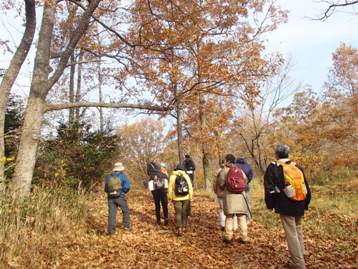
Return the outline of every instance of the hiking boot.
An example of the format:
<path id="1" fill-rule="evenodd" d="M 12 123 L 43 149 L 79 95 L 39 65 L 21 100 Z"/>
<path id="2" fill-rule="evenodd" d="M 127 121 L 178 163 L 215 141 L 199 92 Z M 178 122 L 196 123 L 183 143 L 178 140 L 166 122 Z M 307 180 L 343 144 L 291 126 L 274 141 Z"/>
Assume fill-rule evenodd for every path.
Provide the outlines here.
<path id="1" fill-rule="evenodd" d="M 178 228 L 177 231 L 177 236 L 182 236 L 183 235 L 183 231 L 182 228 Z"/>
<path id="2" fill-rule="evenodd" d="M 168 219 L 165 219 L 164 222 L 164 226 L 167 226 L 169 223 Z"/>
<path id="3" fill-rule="evenodd" d="M 156 221 L 157 225 L 160 225 L 162 223 L 160 222 L 162 221 L 158 220 Z"/>
<path id="4" fill-rule="evenodd" d="M 123 231 L 128 232 L 132 231 L 131 230 L 131 228 L 129 227 L 123 227 Z"/>
<path id="5" fill-rule="evenodd" d="M 228 245 L 232 244 L 232 240 L 230 240 L 226 238 L 224 238 L 223 241 L 226 245 Z"/>
<path id="6" fill-rule="evenodd" d="M 221 227 L 220 229 L 221 231 L 225 231 L 225 227 Z"/>

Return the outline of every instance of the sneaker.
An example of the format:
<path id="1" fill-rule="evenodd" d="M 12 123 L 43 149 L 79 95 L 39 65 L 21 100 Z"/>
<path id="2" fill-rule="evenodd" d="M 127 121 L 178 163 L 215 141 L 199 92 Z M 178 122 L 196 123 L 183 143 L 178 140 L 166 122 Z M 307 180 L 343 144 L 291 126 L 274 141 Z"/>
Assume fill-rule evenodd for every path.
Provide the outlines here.
<path id="1" fill-rule="evenodd" d="M 123 227 L 123 230 L 126 231 L 131 231 L 131 228 L 129 227 Z"/>

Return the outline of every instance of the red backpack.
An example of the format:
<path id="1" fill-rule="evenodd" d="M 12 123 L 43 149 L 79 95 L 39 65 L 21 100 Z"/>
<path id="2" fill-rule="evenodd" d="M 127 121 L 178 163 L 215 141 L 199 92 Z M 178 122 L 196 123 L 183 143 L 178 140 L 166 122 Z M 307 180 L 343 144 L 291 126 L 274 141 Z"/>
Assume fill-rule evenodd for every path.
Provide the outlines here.
<path id="1" fill-rule="evenodd" d="M 226 184 L 227 190 L 231 193 L 239 194 L 243 192 L 245 190 L 246 186 L 246 179 L 244 173 L 238 166 L 234 165 L 229 169 L 227 176 Z"/>

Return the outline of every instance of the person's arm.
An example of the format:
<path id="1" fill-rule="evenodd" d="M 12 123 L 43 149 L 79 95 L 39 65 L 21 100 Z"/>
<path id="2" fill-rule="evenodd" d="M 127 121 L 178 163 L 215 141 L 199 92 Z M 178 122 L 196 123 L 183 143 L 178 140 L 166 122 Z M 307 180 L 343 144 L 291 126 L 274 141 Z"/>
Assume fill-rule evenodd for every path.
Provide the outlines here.
<path id="1" fill-rule="evenodd" d="M 188 184 L 189 188 L 189 200 L 192 201 L 193 197 L 193 187 L 190 179 L 188 175 L 185 174 L 184 176 Z"/>
<path id="2" fill-rule="evenodd" d="M 120 178 L 122 182 L 122 190 L 124 193 L 128 193 L 130 189 L 130 183 L 129 179 L 126 174 L 122 173 L 120 176 Z"/>
<path id="3" fill-rule="evenodd" d="M 195 164 L 193 160 L 191 160 L 193 172 L 194 171 L 196 170 L 196 168 Z"/>
<path id="4" fill-rule="evenodd" d="M 302 172 L 304 177 L 304 181 L 306 188 L 307 192 L 305 200 L 306 201 L 305 208 L 307 210 L 311 200 L 311 191 L 307 180 L 305 175 L 304 170 L 303 168 L 298 166 L 298 167 Z"/>
<path id="5" fill-rule="evenodd" d="M 270 164 L 267 168 L 265 173 L 264 176 L 264 187 L 265 193 L 264 191 L 266 207 L 271 210 L 274 208 L 275 200 L 275 199 L 277 195 L 277 191 L 275 175 L 274 169 L 276 169 L 275 164 Z"/>
<path id="6" fill-rule="evenodd" d="M 224 168 L 222 169 L 221 170 L 218 177 L 218 186 L 223 190 L 225 188 L 226 182 L 226 177 L 227 175 L 226 170 L 228 169 Z"/>
<path id="7" fill-rule="evenodd" d="M 108 193 L 109 192 L 108 187 L 108 176 L 105 176 L 104 183 L 104 192 Z"/>
<path id="8" fill-rule="evenodd" d="M 248 171 L 247 175 L 248 181 L 249 184 L 253 178 L 253 171 L 251 167 L 247 167 L 249 168 Z"/>
<path id="9" fill-rule="evenodd" d="M 169 181 L 168 194 L 168 198 L 169 200 L 173 200 L 174 198 L 174 182 L 176 177 L 175 175 L 171 175 Z"/>

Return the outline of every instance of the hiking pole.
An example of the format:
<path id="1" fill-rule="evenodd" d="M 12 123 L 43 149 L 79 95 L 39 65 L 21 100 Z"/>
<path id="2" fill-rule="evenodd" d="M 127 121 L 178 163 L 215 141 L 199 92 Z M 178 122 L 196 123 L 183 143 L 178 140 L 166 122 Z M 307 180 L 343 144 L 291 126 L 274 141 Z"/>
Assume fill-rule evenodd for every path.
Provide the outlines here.
<path id="1" fill-rule="evenodd" d="M 249 206 L 247 202 L 247 200 L 244 194 L 242 194 L 245 201 L 245 203 L 247 207 L 251 220 L 252 218 L 252 214 Z"/>

